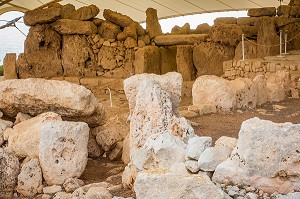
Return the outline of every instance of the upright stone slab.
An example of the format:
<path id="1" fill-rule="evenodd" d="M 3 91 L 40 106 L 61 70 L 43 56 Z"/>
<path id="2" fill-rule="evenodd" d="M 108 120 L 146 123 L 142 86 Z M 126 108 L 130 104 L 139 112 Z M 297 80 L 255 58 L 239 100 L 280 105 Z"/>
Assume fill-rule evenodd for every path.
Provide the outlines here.
<path id="1" fill-rule="evenodd" d="M 164 47 L 159 47 L 160 54 L 160 58 L 161 74 L 165 74 L 169 72 L 176 71 L 177 71 L 176 55 L 177 51 L 177 47 L 175 46 L 169 46 L 171 47 L 166 46 Z"/>
<path id="2" fill-rule="evenodd" d="M 138 49 L 135 54 L 134 66 L 135 68 L 135 74 L 148 73 L 160 74 L 160 55 L 159 48 L 156 46 L 145 46 L 145 47 Z"/>
<path id="3" fill-rule="evenodd" d="M 16 54 L 14 53 L 9 53 L 8 55 L 7 53 L 3 61 L 4 77 L 6 79 L 18 79 L 16 67 Z"/>
<path id="4" fill-rule="evenodd" d="M 196 71 L 193 64 L 193 46 L 189 45 L 180 45 L 178 46 L 177 47 L 176 60 L 177 66 L 177 70 L 182 76 L 184 81 L 191 81 L 194 79 Z"/>
<path id="5" fill-rule="evenodd" d="M 156 9 L 152 8 L 148 8 L 146 11 L 146 30 L 148 30 L 150 38 L 154 38 L 155 36 L 160 35 L 162 34 L 162 30 L 158 20 L 157 11 Z"/>

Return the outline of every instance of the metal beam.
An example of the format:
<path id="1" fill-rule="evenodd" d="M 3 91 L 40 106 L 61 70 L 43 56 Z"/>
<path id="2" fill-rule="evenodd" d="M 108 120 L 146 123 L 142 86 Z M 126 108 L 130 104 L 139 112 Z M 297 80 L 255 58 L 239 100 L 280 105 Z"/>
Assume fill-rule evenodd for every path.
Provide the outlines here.
<path id="1" fill-rule="evenodd" d="M 3 1 L 0 2 L 0 7 L 12 1 L 13 0 L 5 0 Z"/>

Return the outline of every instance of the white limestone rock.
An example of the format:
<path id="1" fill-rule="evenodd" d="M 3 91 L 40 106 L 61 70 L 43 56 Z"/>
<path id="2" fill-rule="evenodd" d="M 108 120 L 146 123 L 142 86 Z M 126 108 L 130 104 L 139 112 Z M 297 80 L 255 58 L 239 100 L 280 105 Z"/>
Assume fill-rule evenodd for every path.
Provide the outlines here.
<path id="1" fill-rule="evenodd" d="M 60 192 L 55 193 L 55 194 L 52 199 L 68 199 L 72 198 L 72 194 L 70 193 L 68 193 L 60 191 Z"/>
<path id="2" fill-rule="evenodd" d="M 63 187 L 64 189 L 67 193 L 71 193 L 73 192 L 78 188 L 83 186 L 84 184 L 84 182 L 82 180 L 74 178 L 69 178 L 63 183 Z"/>
<path id="3" fill-rule="evenodd" d="M 221 136 L 217 141 L 216 139 L 215 146 L 215 147 L 219 147 L 224 146 L 229 148 L 233 150 L 236 147 L 237 143 L 237 139 L 235 138 L 225 136 Z"/>
<path id="4" fill-rule="evenodd" d="M 212 138 L 210 137 L 204 136 L 200 137 L 198 136 L 194 136 L 194 137 L 188 140 L 188 142 L 186 150 L 186 157 L 187 159 L 191 159 L 198 160 L 201 154 L 206 148 L 211 147 L 212 143 Z"/>
<path id="5" fill-rule="evenodd" d="M 236 109 L 246 109 L 248 108 L 252 109 L 256 107 L 257 103 L 257 86 L 251 79 L 247 78 L 237 78 L 229 82 L 231 83 L 231 84 L 236 93 Z"/>
<path id="6" fill-rule="evenodd" d="M 89 128 L 87 124 L 82 122 L 53 121 L 52 121 L 47 121 L 42 126 L 40 131 L 39 159 L 45 180 L 48 185 L 59 184 L 63 184 L 65 180 L 71 177 L 80 177 L 84 170 L 87 163 L 88 152 L 87 147 L 89 135 Z"/>
<path id="7" fill-rule="evenodd" d="M 125 165 L 127 165 L 130 161 L 130 147 L 129 138 L 129 134 L 128 137 L 127 135 L 123 141 L 123 145 L 122 156 L 122 160 Z"/>
<path id="8" fill-rule="evenodd" d="M 43 188 L 43 193 L 46 194 L 51 194 L 49 195 L 54 194 L 58 192 L 62 191 L 62 187 L 58 185 L 51 185 L 53 186 L 48 186 Z"/>
<path id="9" fill-rule="evenodd" d="M 90 90 L 87 89 L 83 86 L 64 81 L 50 80 L 35 78 L 29 78 L 27 79 L 18 79 L 2 81 L 0 83 L 0 110 L 5 114 L 11 117 L 16 116 L 20 112 L 36 116 L 42 113 L 52 111 L 64 116 L 88 116 L 93 114 L 99 106 L 97 99 Z"/>
<path id="10" fill-rule="evenodd" d="M 195 173 L 199 172 L 200 168 L 198 164 L 198 161 L 196 160 L 187 160 L 185 163 L 186 168 L 190 171 L 190 172 Z"/>
<path id="11" fill-rule="evenodd" d="M 180 73 L 174 72 L 170 72 L 164 75 L 146 74 L 141 74 L 135 75 L 129 78 L 124 80 L 124 90 L 129 103 L 130 113 L 132 113 L 135 108 L 137 97 L 138 92 L 141 90 L 140 86 L 145 81 L 153 82 L 159 86 L 163 90 L 168 91 L 170 96 L 171 106 L 172 109 L 175 114 L 178 114 L 178 108 L 181 101 L 181 99 L 182 77 Z"/>
<path id="12" fill-rule="evenodd" d="M 210 198 L 217 199 L 230 199 L 230 197 L 224 192 L 214 184 L 211 182 L 208 176 L 204 174 L 190 175 L 180 175 L 169 172 L 165 170 L 152 170 L 148 171 L 143 171 L 138 173 L 134 186 L 134 190 L 136 194 L 137 198 L 152 199 L 164 199 L 189 198 L 206 199 Z"/>
<path id="13" fill-rule="evenodd" d="M 267 87 L 268 101 L 273 102 L 278 102 L 284 100 L 286 96 L 285 95 L 285 91 L 287 90 L 289 79 L 289 75 L 287 72 L 283 71 L 277 71 L 276 74 L 271 75 L 267 80 Z"/>
<path id="14" fill-rule="evenodd" d="M 19 173 L 19 162 L 17 158 L 13 153 L 5 151 L 4 149 L 0 147 L 0 194 L 0 198 L 12 198 L 17 181 L 17 177 Z"/>
<path id="15" fill-rule="evenodd" d="M 283 194 L 295 191 L 300 190 L 300 183 L 295 179 L 299 178 L 300 174 L 298 171 L 300 156 L 299 150 L 300 136 L 299 137 L 300 128 L 300 124 L 284 123 L 275 123 L 257 118 L 253 118 L 243 122 L 239 133 L 239 137 L 236 148 L 232 152 L 230 158 L 218 165 L 213 176 L 213 181 L 220 183 L 227 181 L 237 184 L 245 184 L 259 189 L 267 193 L 272 193 L 277 192 Z"/>
<path id="16" fill-rule="evenodd" d="M 19 112 L 16 117 L 14 124 L 14 125 L 18 125 L 16 124 L 20 123 L 24 121 L 32 118 L 30 115 Z"/>
<path id="17" fill-rule="evenodd" d="M 42 184 L 42 173 L 38 159 L 31 159 L 31 160 L 27 162 L 22 166 L 20 174 L 18 176 L 18 184 L 16 189 L 18 193 L 19 193 L 26 197 L 32 197 L 38 193 L 40 188 Z"/>
<path id="18" fill-rule="evenodd" d="M 85 196 L 85 199 L 94 199 L 98 198 L 105 199 L 112 199 L 113 196 L 112 196 L 106 188 L 102 187 L 91 187 L 87 192 Z"/>
<path id="19" fill-rule="evenodd" d="M 236 106 L 236 93 L 234 89 L 232 89 L 232 87 L 229 81 L 224 79 L 223 78 L 211 75 L 205 75 L 197 78 L 193 85 L 192 91 L 193 101 L 193 105 L 210 104 L 216 106 L 217 110 L 220 111 L 229 111 L 233 110 Z"/>
<path id="20" fill-rule="evenodd" d="M 267 87 L 267 83 L 266 79 L 264 75 L 257 75 L 253 80 L 254 84 L 255 82 L 257 86 L 257 105 L 259 105 L 259 106 L 267 102 L 268 100 Z"/>
<path id="21" fill-rule="evenodd" d="M 8 147 L 10 147 L 19 158 L 30 157 L 34 158 L 39 156 L 40 134 L 41 128 L 45 123 L 47 121 L 62 121 L 61 117 L 57 114 L 52 112 L 47 112 L 35 117 L 20 123 L 14 126 L 13 129 L 9 132 L 8 143 Z"/>
<path id="22" fill-rule="evenodd" d="M 224 146 L 219 146 L 221 147 L 210 147 L 204 150 L 203 154 L 202 152 L 201 154 L 198 161 L 199 168 L 203 171 L 214 171 L 219 164 L 224 161 L 230 156 L 232 149 L 229 148 Z"/>

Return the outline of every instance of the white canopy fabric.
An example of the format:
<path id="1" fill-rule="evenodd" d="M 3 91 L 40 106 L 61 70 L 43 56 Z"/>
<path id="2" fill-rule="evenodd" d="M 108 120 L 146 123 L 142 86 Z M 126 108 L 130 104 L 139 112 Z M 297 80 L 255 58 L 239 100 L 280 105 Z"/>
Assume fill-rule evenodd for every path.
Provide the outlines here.
<path id="1" fill-rule="evenodd" d="M 69 3 L 73 4 L 77 8 L 88 5 L 94 4 L 100 8 L 99 18 L 103 18 L 102 15 L 104 9 L 110 9 L 129 16 L 134 20 L 140 22 L 144 22 L 146 18 L 145 13 L 146 9 L 150 7 L 157 9 L 159 19 L 180 16 L 195 14 L 224 11 L 230 11 L 247 10 L 250 8 L 273 7 L 278 7 L 280 4 L 279 0 L 0 0 L 0 14 L 10 11 L 15 11 L 15 10 L 24 12 L 30 10 L 43 6 L 51 2 L 57 2 L 63 5 Z M 282 5 L 288 4 L 290 0 L 283 0 Z"/>

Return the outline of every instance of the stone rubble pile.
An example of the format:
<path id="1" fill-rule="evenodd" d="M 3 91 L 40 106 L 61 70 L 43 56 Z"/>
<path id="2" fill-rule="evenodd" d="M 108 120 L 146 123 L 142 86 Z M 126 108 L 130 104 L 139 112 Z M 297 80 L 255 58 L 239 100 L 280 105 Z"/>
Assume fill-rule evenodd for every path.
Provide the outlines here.
<path id="1" fill-rule="evenodd" d="M 86 185 L 79 178 L 84 171 L 89 157 L 97 158 L 103 155 L 112 160 L 122 159 L 123 140 L 129 132 L 129 127 L 123 124 L 123 131 L 118 131 L 116 124 L 126 122 L 121 119 L 111 118 L 107 120 L 104 108 L 90 91 L 82 86 L 66 82 L 41 79 L 7 80 L 1 82 L 0 99 L 0 163 L 1 167 L 0 178 L 0 198 L 20 198 L 24 197 L 31 198 L 55 198 L 59 199 L 66 198 L 113 198 L 109 190 L 120 189 L 114 185 L 105 182 Z M 14 120 L 15 122 L 8 121 L 7 119 Z M 97 119 L 88 119 L 93 117 Z"/>

